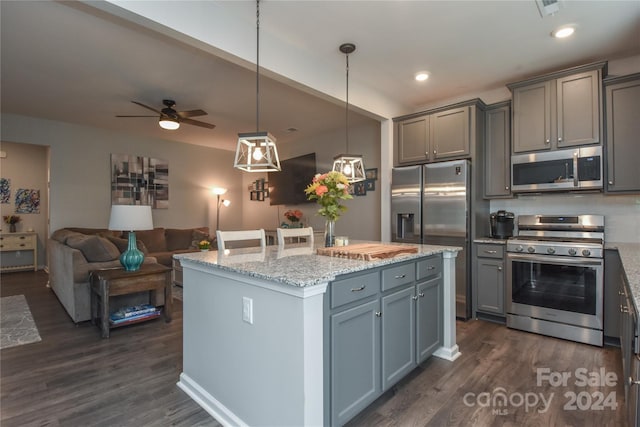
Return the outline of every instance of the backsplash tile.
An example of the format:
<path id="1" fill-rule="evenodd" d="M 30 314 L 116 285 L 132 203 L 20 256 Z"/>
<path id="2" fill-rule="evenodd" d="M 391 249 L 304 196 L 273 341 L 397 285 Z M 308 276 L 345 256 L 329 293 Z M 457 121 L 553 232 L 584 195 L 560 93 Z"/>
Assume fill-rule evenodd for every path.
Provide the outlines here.
<path id="1" fill-rule="evenodd" d="M 602 194 L 556 194 L 522 195 L 513 199 L 491 200 L 490 205 L 491 212 L 502 209 L 513 212 L 516 216 L 531 214 L 597 214 L 605 216 L 605 239 L 609 242 L 631 242 L 636 243 L 640 242 L 640 195 L 624 195 L 606 196 Z"/>

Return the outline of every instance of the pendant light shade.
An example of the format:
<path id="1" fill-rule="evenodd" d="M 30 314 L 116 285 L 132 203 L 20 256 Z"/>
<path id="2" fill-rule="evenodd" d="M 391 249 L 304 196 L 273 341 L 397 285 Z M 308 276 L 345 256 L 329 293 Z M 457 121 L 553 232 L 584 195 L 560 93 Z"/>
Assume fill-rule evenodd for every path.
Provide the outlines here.
<path id="1" fill-rule="evenodd" d="M 356 154 L 340 154 L 334 158 L 333 169 L 331 170 L 343 173 L 351 183 L 362 181 L 366 179 L 363 159 L 362 155 Z M 348 122 L 349 108 L 349 61 L 348 57 L 350 53 L 354 52 L 356 48 L 355 44 L 349 43 L 340 45 L 339 50 L 346 55 L 346 109 L 345 113 L 346 121 L 346 151 L 349 152 L 349 126 Z"/>
<path id="2" fill-rule="evenodd" d="M 247 172 L 275 172 L 281 170 L 276 144 L 276 139 L 268 132 L 259 130 L 259 69 L 259 19 L 260 13 L 259 4 L 259 0 L 255 1 L 257 6 L 256 21 L 257 34 L 256 89 L 256 132 L 248 133 L 239 133 L 238 137 L 234 167 Z"/>
<path id="3" fill-rule="evenodd" d="M 253 133 L 242 133 L 238 134 L 238 141 L 235 160 L 234 167 L 249 172 L 272 172 L 281 170 L 275 139 L 269 132 L 255 132 Z"/>

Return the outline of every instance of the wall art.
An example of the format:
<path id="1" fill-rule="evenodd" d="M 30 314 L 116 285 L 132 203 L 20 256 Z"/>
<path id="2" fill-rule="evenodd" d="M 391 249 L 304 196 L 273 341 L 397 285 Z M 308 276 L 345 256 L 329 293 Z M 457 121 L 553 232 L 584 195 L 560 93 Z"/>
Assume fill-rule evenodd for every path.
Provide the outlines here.
<path id="1" fill-rule="evenodd" d="M 115 205 L 149 205 L 156 209 L 169 209 L 169 171 L 168 162 L 164 160 L 125 154 L 111 154 L 111 202 Z"/>
<path id="2" fill-rule="evenodd" d="M 15 202 L 15 212 L 25 214 L 40 214 L 40 191 L 33 189 L 19 189 L 16 191 Z"/>
<path id="3" fill-rule="evenodd" d="M 10 202 L 10 179 L 2 178 L 0 178 L 0 203 L 3 204 L 9 204 Z"/>

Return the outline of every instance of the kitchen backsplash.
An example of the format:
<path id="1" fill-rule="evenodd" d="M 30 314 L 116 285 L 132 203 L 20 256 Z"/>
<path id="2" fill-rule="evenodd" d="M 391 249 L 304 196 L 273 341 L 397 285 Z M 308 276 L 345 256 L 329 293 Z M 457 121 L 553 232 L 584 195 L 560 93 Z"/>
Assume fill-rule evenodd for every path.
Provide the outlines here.
<path id="1" fill-rule="evenodd" d="M 626 195 L 606 196 L 602 194 L 586 194 L 552 194 L 522 195 L 515 199 L 492 200 L 490 204 L 491 213 L 501 209 L 513 212 L 516 216 L 516 228 L 518 215 L 533 214 L 597 214 L 605 216 L 605 241 L 610 242 L 640 242 L 640 195 Z"/>

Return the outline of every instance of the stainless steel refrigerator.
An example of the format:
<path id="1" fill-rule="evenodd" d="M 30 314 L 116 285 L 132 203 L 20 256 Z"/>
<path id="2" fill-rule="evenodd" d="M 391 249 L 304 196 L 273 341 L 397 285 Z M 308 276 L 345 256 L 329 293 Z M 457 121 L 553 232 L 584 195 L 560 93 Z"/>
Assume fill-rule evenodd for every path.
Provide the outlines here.
<path id="1" fill-rule="evenodd" d="M 453 246 L 463 247 L 456 259 L 456 317 L 464 319 L 471 317 L 470 249 L 470 182 L 471 178 L 470 164 L 466 159 L 432 164 L 394 168 L 392 172 L 391 212 L 392 222 L 392 241 Z"/>

